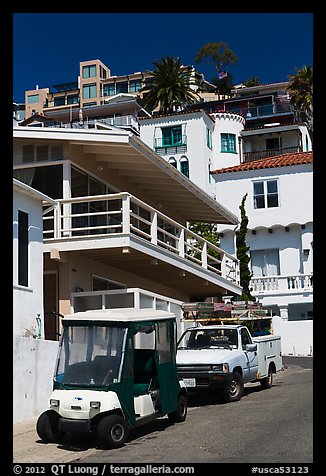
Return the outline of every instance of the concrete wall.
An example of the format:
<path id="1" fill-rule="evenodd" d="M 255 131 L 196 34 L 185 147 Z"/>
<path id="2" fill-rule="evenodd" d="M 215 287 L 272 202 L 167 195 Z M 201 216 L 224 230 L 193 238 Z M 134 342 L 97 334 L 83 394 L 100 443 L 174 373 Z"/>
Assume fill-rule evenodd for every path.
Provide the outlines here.
<path id="1" fill-rule="evenodd" d="M 313 355 L 313 320 L 291 321 L 284 321 L 278 316 L 274 316 L 272 319 L 273 335 L 281 335 L 282 349 L 282 354 L 286 355 L 309 356 Z"/>
<path id="2" fill-rule="evenodd" d="M 52 390 L 53 375 L 58 347 L 58 342 L 38 339 L 19 337 L 13 337 L 13 367 L 14 371 L 13 382 L 13 419 L 14 423 L 35 417 L 47 409 L 48 400 Z"/>

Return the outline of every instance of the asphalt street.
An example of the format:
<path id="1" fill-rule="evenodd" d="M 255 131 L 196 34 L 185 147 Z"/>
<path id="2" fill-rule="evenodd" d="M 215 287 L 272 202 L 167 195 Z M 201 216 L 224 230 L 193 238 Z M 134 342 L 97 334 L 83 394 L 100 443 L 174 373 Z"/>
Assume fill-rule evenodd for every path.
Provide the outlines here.
<path id="1" fill-rule="evenodd" d="M 224 404 L 217 401 L 215 394 L 207 391 L 189 394 L 188 414 L 185 422 L 173 425 L 165 417 L 132 431 L 129 439 L 124 447 L 116 450 L 104 450 L 98 449 L 93 435 L 68 435 L 62 444 L 43 444 L 35 432 L 35 420 L 14 426 L 14 463 L 62 463 L 66 462 L 89 463 L 139 463 L 270 463 L 313 463 L 313 359 L 309 357 L 283 357 L 284 370 L 275 376 L 273 387 L 263 391 L 258 383 L 246 385 L 245 394 L 239 402 Z"/>

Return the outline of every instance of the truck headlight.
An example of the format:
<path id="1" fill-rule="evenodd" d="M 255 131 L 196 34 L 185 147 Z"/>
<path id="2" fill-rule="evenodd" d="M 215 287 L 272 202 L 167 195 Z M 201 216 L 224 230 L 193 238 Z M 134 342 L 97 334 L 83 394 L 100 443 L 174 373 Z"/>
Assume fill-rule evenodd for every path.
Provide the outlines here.
<path id="1" fill-rule="evenodd" d="M 217 372 L 228 373 L 229 371 L 229 367 L 228 363 L 221 363 L 223 364 L 212 365 L 211 368 L 212 370 Z"/>
<path id="2" fill-rule="evenodd" d="M 59 400 L 55 399 L 50 399 L 50 406 L 53 407 L 59 407 L 59 402 L 60 404 Z"/>
<path id="3" fill-rule="evenodd" d="M 101 405 L 102 404 L 98 401 L 91 401 L 90 404 L 90 408 L 99 409 Z"/>

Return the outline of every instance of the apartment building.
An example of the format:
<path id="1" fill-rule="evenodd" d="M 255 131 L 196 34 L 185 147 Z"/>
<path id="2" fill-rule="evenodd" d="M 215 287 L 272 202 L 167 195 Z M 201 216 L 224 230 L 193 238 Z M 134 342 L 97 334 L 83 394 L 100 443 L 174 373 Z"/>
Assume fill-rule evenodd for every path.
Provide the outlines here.
<path id="1" fill-rule="evenodd" d="M 49 87 L 41 88 L 37 85 L 34 90 L 25 91 L 25 117 L 26 119 L 35 114 L 47 115 L 64 122 L 70 122 L 77 119 L 81 109 L 86 117 L 89 113 L 88 108 L 92 108 L 105 105 L 113 97 L 122 94 L 128 94 L 142 98 L 143 96 L 142 88 L 146 85 L 150 84 L 151 78 L 149 72 L 136 72 L 124 75 L 112 75 L 110 70 L 101 60 L 94 60 L 84 61 L 79 63 L 79 70 L 76 75 L 76 80 L 53 85 Z M 213 86 L 205 80 L 202 74 L 198 72 L 191 66 L 185 66 L 185 68 L 190 68 L 193 76 L 205 83 L 207 89 L 213 89 Z M 97 116 L 104 111 L 107 118 L 110 114 L 103 108 L 97 111 Z"/>

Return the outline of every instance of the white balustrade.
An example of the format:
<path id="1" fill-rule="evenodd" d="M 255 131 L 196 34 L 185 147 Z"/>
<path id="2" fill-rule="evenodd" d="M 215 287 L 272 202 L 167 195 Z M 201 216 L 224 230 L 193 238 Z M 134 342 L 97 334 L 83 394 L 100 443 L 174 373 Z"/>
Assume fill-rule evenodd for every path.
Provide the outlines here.
<path id="1" fill-rule="evenodd" d="M 123 192 L 114 194 L 78 197 L 69 199 L 60 199 L 55 211 L 44 216 L 44 242 L 66 239 L 91 238 L 107 237 L 113 235 L 135 235 L 188 261 L 239 285 L 239 264 L 236 258 L 145 203 L 127 192 Z"/>

